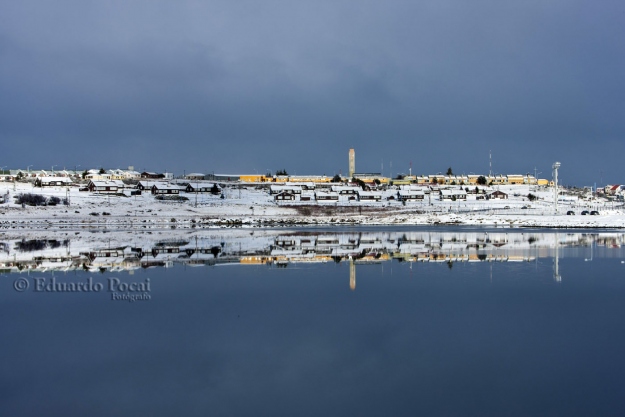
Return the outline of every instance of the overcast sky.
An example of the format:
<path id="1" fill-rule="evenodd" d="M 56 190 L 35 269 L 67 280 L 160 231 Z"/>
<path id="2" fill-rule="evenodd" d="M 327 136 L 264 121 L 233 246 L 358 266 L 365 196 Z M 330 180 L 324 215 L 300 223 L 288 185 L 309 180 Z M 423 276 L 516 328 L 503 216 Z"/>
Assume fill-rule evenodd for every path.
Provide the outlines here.
<path id="1" fill-rule="evenodd" d="M 285 169 L 291 174 L 346 174 L 349 148 L 355 148 L 358 172 L 408 173 L 411 160 L 414 174 L 441 173 L 451 166 L 455 173 L 488 173 L 490 150 L 494 173 L 535 173 L 551 179 L 551 163 L 561 161 L 560 177 L 565 184 L 625 183 L 625 2 L 608 0 L 600 2 L 571 0 L 507 1 L 414 0 L 410 1 L 322 0 L 307 2 L 281 1 L 88 1 L 0 0 L 0 165 L 15 168 L 104 167 L 175 172 L 260 173 Z"/>

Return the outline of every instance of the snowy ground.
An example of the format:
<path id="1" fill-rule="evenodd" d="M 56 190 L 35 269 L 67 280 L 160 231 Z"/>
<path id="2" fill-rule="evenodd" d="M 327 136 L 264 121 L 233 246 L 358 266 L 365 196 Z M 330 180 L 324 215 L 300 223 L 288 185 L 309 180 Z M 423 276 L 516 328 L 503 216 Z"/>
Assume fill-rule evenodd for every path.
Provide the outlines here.
<path id="1" fill-rule="evenodd" d="M 9 193 L 8 203 L 0 204 L 0 229 L 66 229 L 89 228 L 153 229 L 225 227 L 230 226 L 325 225 L 345 225 L 356 224 L 379 225 L 399 224 L 420 225 L 452 224 L 515 227 L 625 228 L 625 210 L 621 204 L 599 200 L 560 204 L 558 214 L 554 214 L 552 192 L 521 186 L 500 186 L 500 190 L 509 194 L 509 200 L 476 200 L 470 195 L 466 201 L 444 202 L 435 197 L 421 202 L 403 204 L 396 201 L 377 203 L 352 202 L 348 203 L 316 203 L 276 204 L 266 190 L 253 187 L 242 188 L 228 187 L 224 189 L 225 199 L 210 195 L 180 193 L 190 199 L 185 202 L 162 202 L 147 194 L 130 197 L 107 196 L 78 191 L 78 187 L 66 187 L 37 188 L 25 183 L 6 183 L 0 186 L 0 194 Z M 70 206 L 23 207 L 14 203 L 13 197 L 22 192 L 69 198 Z M 598 210 L 600 215 L 581 215 L 582 210 Z M 540 198 L 532 203 L 526 198 L 530 192 Z M 574 211 L 576 215 L 566 215 L 566 211 Z"/>

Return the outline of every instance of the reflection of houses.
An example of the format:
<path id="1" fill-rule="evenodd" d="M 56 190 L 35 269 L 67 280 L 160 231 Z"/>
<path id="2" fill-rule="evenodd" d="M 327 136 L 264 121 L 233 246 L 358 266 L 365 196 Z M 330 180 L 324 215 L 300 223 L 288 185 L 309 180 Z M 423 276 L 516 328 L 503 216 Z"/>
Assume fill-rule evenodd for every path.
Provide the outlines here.
<path id="1" fill-rule="evenodd" d="M 101 270 L 108 270 L 112 271 L 121 270 L 130 270 L 140 268 L 140 262 L 139 258 L 130 252 L 125 251 L 123 250 L 101 250 L 85 253 L 82 254 L 87 257 L 87 261 L 83 265 L 83 269 L 87 269 L 92 271 Z"/>
<path id="2" fill-rule="evenodd" d="M 464 262 L 522 262 L 544 257 L 553 257 L 557 247 L 561 256 L 578 256 L 596 244 L 601 249 L 594 252 L 594 256 L 623 257 L 625 233 L 567 234 L 487 231 L 477 232 L 405 232 L 347 232 L 335 233 L 310 231 L 277 233 L 271 231 L 253 236 L 248 234 L 228 237 L 197 234 L 194 239 L 154 241 L 146 234 L 136 234 L 132 237 L 112 234 L 103 235 L 99 248 L 89 249 L 90 238 L 81 236 L 65 241 L 52 239 L 32 240 L 15 239 L 0 243 L 0 269 L 5 272 L 63 270 L 113 271 L 179 265 L 197 266 L 233 263 L 277 266 L 284 267 L 291 263 L 315 263 L 352 261 L 358 265 L 366 264 L 371 265 L 385 261 L 445 263 Z M 117 243 L 125 239 L 139 240 L 132 247 Z M 108 248 L 105 242 L 113 236 L 113 241 Z"/>

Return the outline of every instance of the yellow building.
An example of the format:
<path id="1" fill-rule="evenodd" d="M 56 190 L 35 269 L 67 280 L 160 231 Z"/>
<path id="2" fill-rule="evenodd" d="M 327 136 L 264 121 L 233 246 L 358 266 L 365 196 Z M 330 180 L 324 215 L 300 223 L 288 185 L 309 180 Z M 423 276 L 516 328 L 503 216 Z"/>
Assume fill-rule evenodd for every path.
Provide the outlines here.
<path id="1" fill-rule="evenodd" d="M 305 183 L 309 182 L 316 183 L 330 183 L 332 180 L 332 178 L 325 176 L 304 175 L 298 176 L 295 175 L 291 176 L 276 176 L 267 180 L 278 183 L 289 183 L 287 182 Z"/>
<path id="2" fill-rule="evenodd" d="M 381 184 L 388 184 L 390 180 L 388 177 L 385 177 L 379 174 L 354 174 L 353 178 L 354 177 L 365 182 L 375 182 L 376 180 L 380 181 Z M 404 177 L 404 180 L 406 180 L 406 177 Z M 408 180 L 408 183 L 410 183 L 410 180 Z M 396 181 L 393 182 L 396 183 Z"/>
<path id="3" fill-rule="evenodd" d="M 428 184 L 435 184 L 433 183 L 439 184 L 443 182 L 444 176 L 440 175 L 429 175 L 428 178 Z"/>
<path id="4" fill-rule="evenodd" d="M 502 175 L 497 175 L 493 176 L 486 176 L 487 184 L 498 185 L 506 185 L 507 183 L 507 177 Z"/>
<path id="5" fill-rule="evenodd" d="M 266 182 L 266 178 L 265 175 L 253 174 L 251 175 L 240 175 L 240 181 L 242 182 L 251 183 L 255 183 Z"/>
<path id="6" fill-rule="evenodd" d="M 457 185 L 468 185 L 469 183 L 469 181 L 468 176 L 463 175 L 459 175 L 455 177 L 455 181 Z"/>
<path id="7" fill-rule="evenodd" d="M 507 175 L 507 184 L 511 185 L 522 184 L 526 183 L 526 177 L 522 175 Z"/>

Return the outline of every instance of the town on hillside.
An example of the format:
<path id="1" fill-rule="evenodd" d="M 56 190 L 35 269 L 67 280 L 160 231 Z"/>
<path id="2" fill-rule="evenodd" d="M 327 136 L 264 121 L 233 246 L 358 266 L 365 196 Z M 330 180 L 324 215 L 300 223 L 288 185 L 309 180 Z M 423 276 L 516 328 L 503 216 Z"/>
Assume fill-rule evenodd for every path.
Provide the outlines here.
<path id="1" fill-rule="evenodd" d="M 96 196 L 123 197 L 151 196 L 160 201 L 191 202 L 196 205 L 220 199 L 240 198 L 252 189 L 258 204 L 290 205 L 375 205 L 380 206 L 409 205 L 438 208 L 447 203 L 451 209 L 477 210 L 488 202 L 503 202 L 500 208 L 545 209 L 552 207 L 557 212 L 559 207 L 586 205 L 590 209 L 593 205 L 622 204 L 625 194 L 625 185 L 610 185 L 593 190 L 589 188 L 577 189 L 565 188 L 557 185 L 557 169 L 560 163 L 554 163 L 554 180 L 540 179 L 530 174 L 486 175 L 456 175 L 450 167 L 445 174 L 419 175 L 398 175 L 393 179 L 378 173 L 358 173 L 356 169 L 354 149 L 350 149 L 348 156 L 348 176 L 289 175 L 285 170 L 279 170 L 274 174 L 209 174 L 194 172 L 177 175 L 167 172 L 138 172 L 132 167 L 125 169 L 106 169 L 102 168 L 81 170 L 56 170 L 32 169 L 0 170 L 0 179 L 5 185 L 6 191 L 0 199 L 0 203 L 9 203 L 9 196 L 12 189 L 14 203 L 23 205 L 70 204 L 72 197 L 92 195 Z M 596 210 L 565 210 L 567 214 L 595 214 Z M 52 188 L 60 195 L 50 196 Z"/>

